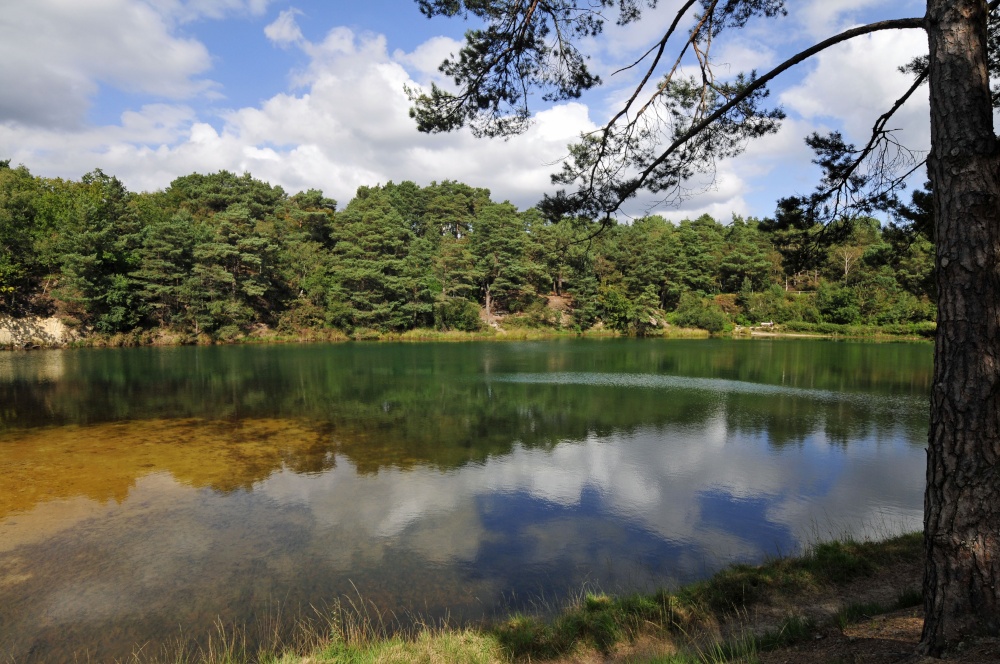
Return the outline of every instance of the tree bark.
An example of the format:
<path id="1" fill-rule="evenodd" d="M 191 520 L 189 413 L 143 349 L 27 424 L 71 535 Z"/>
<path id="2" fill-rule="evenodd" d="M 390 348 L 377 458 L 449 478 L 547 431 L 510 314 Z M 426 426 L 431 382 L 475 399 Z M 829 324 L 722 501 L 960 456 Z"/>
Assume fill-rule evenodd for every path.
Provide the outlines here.
<path id="1" fill-rule="evenodd" d="M 928 161 L 936 218 L 936 274 L 939 298 L 924 515 L 926 556 L 924 586 L 925 621 L 920 650 L 935 656 L 967 636 L 983 632 L 995 634 L 1000 630 L 1000 421 L 1000 174 L 997 141 L 994 133 L 986 57 L 987 4 L 985 0 L 928 0 L 926 21 L 930 50 L 931 152 Z"/>

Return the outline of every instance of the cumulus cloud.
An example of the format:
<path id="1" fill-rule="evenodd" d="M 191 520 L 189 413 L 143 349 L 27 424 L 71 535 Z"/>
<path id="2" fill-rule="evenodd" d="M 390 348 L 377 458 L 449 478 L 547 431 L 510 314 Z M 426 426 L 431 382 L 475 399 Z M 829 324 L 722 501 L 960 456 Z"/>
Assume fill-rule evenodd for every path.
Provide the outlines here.
<path id="1" fill-rule="evenodd" d="M 867 140 L 876 119 L 890 108 L 912 83 L 912 79 L 899 73 L 897 68 L 926 51 L 926 40 L 922 33 L 914 31 L 902 33 L 878 33 L 855 39 L 833 48 L 817 56 L 814 68 L 799 84 L 783 92 L 780 99 L 787 108 L 808 121 L 832 123 L 842 126 L 849 140 L 861 143 Z M 889 128 L 898 129 L 901 140 L 910 147 L 923 150 L 929 147 L 929 113 L 926 87 L 916 93 L 892 119 Z"/>
<path id="2" fill-rule="evenodd" d="M 432 81 L 441 86 L 451 87 L 451 79 L 444 76 L 438 71 L 440 65 L 446 58 L 451 58 L 461 50 L 463 43 L 449 37 L 439 36 L 430 39 L 416 48 L 411 54 L 398 50 L 393 55 L 393 59 L 406 67 L 422 79 L 421 83 L 426 84 Z"/>
<path id="3" fill-rule="evenodd" d="M 185 107 L 151 106 L 125 115 L 120 126 L 93 128 L 74 133 L 68 140 L 74 149 L 68 154 L 49 152 L 67 138 L 58 131 L 0 126 L 0 151 L 42 173 L 75 177 L 97 166 L 119 175 L 131 189 L 160 189 L 179 175 L 223 169 L 246 171 L 289 190 L 317 188 L 346 203 L 359 186 L 410 179 L 424 186 L 432 180 L 456 179 L 492 188 L 495 199 L 509 199 L 523 207 L 534 204 L 548 187 L 552 164 L 566 153 L 566 145 L 592 126 L 585 106 L 573 102 L 541 112 L 529 133 L 506 142 L 477 141 L 469 132 L 435 136 L 419 135 L 408 115 L 409 103 L 403 87 L 417 85 L 406 68 L 413 68 L 419 77 L 448 43 L 435 39 L 412 52 L 389 55 L 383 35 L 357 33 L 337 26 L 316 44 L 301 40 L 297 45 L 309 56 L 310 64 L 295 77 L 296 92 L 279 93 L 256 106 L 225 111 L 215 127 Z M 298 35 L 293 14 L 270 24 L 272 39 L 289 41 Z M 141 127 L 156 127 L 156 132 L 137 131 Z"/>
<path id="4" fill-rule="evenodd" d="M 0 98 L 0 121 L 43 127 L 80 127 L 91 99 L 103 83 L 124 91 L 170 98 L 185 98 L 207 90 L 213 84 L 197 77 L 210 67 L 210 56 L 205 46 L 195 40 L 173 35 L 162 15 L 143 3 L 132 0 L 100 0 L 84 3 L 61 0 L 35 0 L 9 4 L 0 15 L 0 86 L 5 92 Z"/>
<path id="5" fill-rule="evenodd" d="M 814 37 L 826 37 L 837 33 L 855 24 L 878 20 L 908 16 L 922 16 L 926 10 L 926 3 L 919 0 L 896 0 L 890 4 L 880 0 L 807 0 L 793 14 L 795 21 Z"/>
<path id="6" fill-rule="evenodd" d="M 280 47 L 285 48 L 303 42 L 303 37 L 302 32 L 294 17 L 301 12 L 293 8 L 280 13 L 278 18 L 273 22 L 264 28 L 264 32 L 268 39 Z"/>

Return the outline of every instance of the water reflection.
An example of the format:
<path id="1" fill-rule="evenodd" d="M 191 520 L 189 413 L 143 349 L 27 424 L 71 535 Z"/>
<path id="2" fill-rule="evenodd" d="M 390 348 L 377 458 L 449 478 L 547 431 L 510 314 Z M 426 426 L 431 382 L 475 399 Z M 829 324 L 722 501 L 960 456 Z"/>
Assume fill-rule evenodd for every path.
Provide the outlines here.
<path id="1" fill-rule="evenodd" d="M 275 606 L 304 607 L 355 592 L 396 613 L 476 618 L 527 599 L 578 590 L 585 582 L 608 588 L 640 588 L 693 579 L 722 564 L 794 549 L 808 538 L 863 529 L 916 528 L 920 518 L 929 347 L 821 344 L 674 344 L 629 342 L 437 346 L 359 346 L 113 351 L 62 355 L 63 377 L 33 379 L 23 366 L 0 384 L 16 405 L 5 413 L 0 443 L 0 649 L 17 661 L 70 661 L 83 650 L 96 660 L 127 655 L 134 642 L 158 643 L 205 628 L 215 619 L 244 623 Z M 794 364 L 811 357 L 814 370 Z"/>

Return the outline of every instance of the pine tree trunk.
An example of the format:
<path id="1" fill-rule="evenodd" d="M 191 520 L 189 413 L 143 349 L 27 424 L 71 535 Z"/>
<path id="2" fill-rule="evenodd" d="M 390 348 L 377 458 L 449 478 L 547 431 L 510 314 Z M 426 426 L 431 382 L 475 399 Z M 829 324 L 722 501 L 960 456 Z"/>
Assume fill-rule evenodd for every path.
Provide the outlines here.
<path id="1" fill-rule="evenodd" d="M 927 28 L 930 46 L 931 152 L 928 163 L 934 197 L 937 250 L 936 263 L 939 300 L 925 502 L 925 538 L 926 562 L 924 583 L 925 621 L 920 651 L 936 655 L 965 636 L 979 632 L 996 634 L 1000 627 L 1000 377 L 1000 163 L 994 131 L 986 61 L 986 0 L 928 0 Z"/>

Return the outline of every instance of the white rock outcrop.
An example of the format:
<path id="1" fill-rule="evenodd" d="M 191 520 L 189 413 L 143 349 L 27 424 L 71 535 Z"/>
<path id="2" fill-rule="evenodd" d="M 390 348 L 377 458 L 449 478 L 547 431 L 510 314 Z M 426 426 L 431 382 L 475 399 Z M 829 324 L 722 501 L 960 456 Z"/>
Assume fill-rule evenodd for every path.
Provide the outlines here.
<path id="1" fill-rule="evenodd" d="M 17 348 L 50 346 L 61 346 L 79 337 L 76 331 L 66 325 L 60 320 L 54 317 L 44 318 L 33 317 L 21 318 L 16 318 L 6 315 L 0 315 L 0 347 L 10 347 Z"/>

